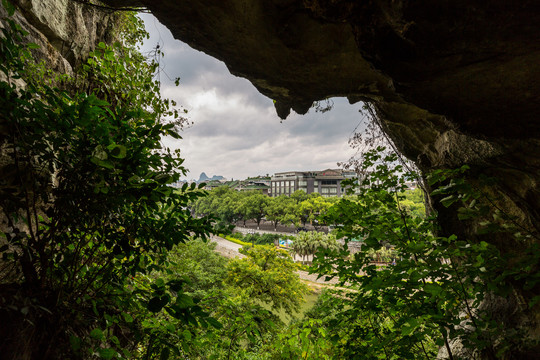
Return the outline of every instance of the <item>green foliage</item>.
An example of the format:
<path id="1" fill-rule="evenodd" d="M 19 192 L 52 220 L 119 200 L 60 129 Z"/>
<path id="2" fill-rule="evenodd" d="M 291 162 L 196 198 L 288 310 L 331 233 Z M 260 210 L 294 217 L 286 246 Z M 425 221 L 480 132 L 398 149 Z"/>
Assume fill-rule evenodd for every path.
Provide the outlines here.
<path id="1" fill-rule="evenodd" d="M 270 198 L 262 193 L 255 191 L 251 192 L 245 192 L 243 197 L 239 205 L 240 211 L 244 216 L 245 219 L 253 219 L 257 223 L 257 227 L 259 227 L 261 220 L 265 216 L 267 207 L 270 202 Z"/>
<path id="2" fill-rule="evenodd" d="M 285 236 L 278 234 L 262 233 L 264 234 L 253 233 L 255 234 L 246 234 L 243 239 L 243 241 L 250 243 L 252 243 L 258 245 L 274 245 L 276 241 L 280 239 L 285 237 Z"/>
<path id="3" fill-rule="evenodd" d="M 324 360 L 334 359 L 332 350 L 333 344 L 328 338 L 327 333 L 327 329 L 321 321 L 312 319 L 307 319 L 300 323 L 294 324 L 278 334 L 271 347 L 267 348 L 268 354 L 267 359 L 301 359 Z"/>
<path id="4" fill-rule="evenodd" d="M 418 188 L 412 190 L 406 190 L 398 195 L 405 197 L 401 201 L 400 206 L 405 210 L 411 213 L 411 216 L 419 218 L 427 216 L 426 215 L 424 199 L 424 195 L 422 189 Z"/>
<path id="5" fill-rule="evenodd" d="M 275 229 L 279 224 L 288 225 L 297 225 L 309 222 L 315 225 L 322 225 L 322 222 L 318 222 L 319 218 L 334 202 L 334 198 L 325 198 L 317 194 L 306 195 L 304 191 L 298 190 L 289 197 L 284 195 L 272 198 L 255 191 L 238 192 L 225 186 L 211 190 L 208 197 L 197 200 L 192 206 L 195 215 L 211 215 L 217 219 L 216 224 L 221 232 L 228 224 L 232 224 L 238 221 L 254 220 L 259 225 L 263 218 L 272 222 Z"/>
<path id="6" fill-rule="evenodd" d="M 163 348 L 170 347 L 170 356 L 184 357 L 196 359 L 233 359 L 267 359 L 264 349 L 272 348 L 284 325 L 277 315 L 282 309 L 297 309 L 303 298 L 305 286 L 298 279 L 294 272 L 295 268 L 284 252 L 265 247 L 257 247 L 255 251 L 247 250 L 247 258 L 228 261 L 215 253 L 213 244 L 195 240 L 177 246 L 170 254 L 170 262 L 167 268 L 137 280 L 155 288 L 159 283 L 165 286 L 171 282 L 181 282 L 182 286 L 181 293 L 183 298 L 190 297 L 184 301 L 185 305 L 199 306 L 208 316 L 197 319 L 197 323 L 183 321 L 170 316 L 168 312 L 157 314 L 141 314 L 133 321 L 142 321 L 144 331 L 148 332 L 153 340 L 152 347 Z M 150 359 L 159 357 L 159 351 L 150 351 Z M 249 280 L 239 279 L 248 276 Z"/>
<path id="7" fill-rule="evenodd" d="M 204 319 L 207 315 L 188 301 L 179 283 L 159 280 L 147 287 L 140 287 L 130 281 L 165 265 L 168 251 L 192 235 L 207 236 L 209 229 L 207 219 L 193 219 L 186 206 L 202 194 L 192 186 L 175 193 L 170 186 L 186 173 L 178 153 L 162 147 L 160 138 L 167 135 L 179 138 L 178 127 L 182 120 L 170 102 L 159 95 L 159 84 L 152 79 L 157 63 L 145 61 L 133 48 L 117 44 L 110 46 L 100 43 L 74 79 L 64 79 L 64 92 L 36 76 L 29 51 L 20 45 L 24 34 L 11 19 L 7 19 L 0 42 L 2 58 L 0 69 L 8 79 L 0 83 L 0 119 L 2 131 L 2 146 L 9 160 L 3 163 L 0 204 L 9 226 L 2 229 L 6 245 L 1 247 L 4 282 L 11 281 L 24 289 L 20 295 L 33 306 L 20 312 L 31 325 L 56 329 L 46 341 L 59 344 L 43 357 L 71 353 L 83 356 L 96 352 L 103 358 L 111 358 L 146 345 L 159 351 L 152 335 L 148 336 L 133 319 L 133 311 L 166 312 L 182 321 Z M 19 311 L 20 300 L 6 296 L 0 305 L 6 311 Z M 133 335 L 129 343 L 119 341 L 119 334 L 126 331 Z M 17 88 L 13 79 L 24 79 L 25 87 Z"/>
<path id="8" fill-rule="evenodd" d="M 268 304 L 274 310 L 283 310 L 290 315 L 299 310 L 299 307 L 307 290 L 306 285 L 301 282 L 297 274 L 295 274 L 296 268 L 292 260 L 286 251 L 270 246 L 260 246 L 241 251 L 247 256 L 245 258 L 232 260 L 229 264 L 229 274 L 227 280 L 228 283 L 237 287 L 241 292 L 241 296 L 252 301 L 256 301 L 263 304 Z"/>
<path id="9" fill-rule="evenodd" d="M 144 276 L 138 276 L 132 284 L 138 289 L 133 295 L 140 297 L 146 301 L 146 305 L 134 312 L 134 321 L 141 324 L 141 331 L 149 339 L 148 346 L 138 355 L 144 358 L 157 358 L 165 352 L 176 358 L 180 358 L 198 353 L 223 327 L 222 323 L 215 318 L 220 315 L 215 311 L 221 300 L 223 289 L 222 283 L 226 276 L 226 269 L 227 261 L 214 251 L 215 244 L 196 239 L 176 246 L 169 254 L 167 266 Z M 146 296 L 147 292 L 151 292 L 151 297 Z"/>
<path id="10" fill-rule="evenodd" d="M 396 156 L 381 157 L 377 150 L 364 154 L 364 166 L 371 171 L 360 188 L 359 200 L 343 198 L 328 211 L 327 221 L 341 225 L 337 228 L 338 236 L 344 236 L 348 239 L 362 239 L 362 250 L 351 257 L 347 251 L 320 251 L 315 259 L 318 273 L 338 275 L 342 286 L 348 285 L 354 290 L 328 299 L 334 308 L 343 308 L 329 320 L 329 327 L 336 321 L 349 323 L 346 329 L 333 330 L 331 338 L 336 340 L 336 352 L 340 358 L 349 358 L 361 353 L 366 358 L 406 359 L 435 358 L 438 347 L 448 347 L 449 339 L 460 339 L 466 347 L 493 358 L 523 340 L 522 335 L 505 331 L 505 327 L 481 306 L 485 299 L 495 296 L 506 296 L 511 290 L 510 282 L 515 273 L 505 270 L 512 266 L 496 247 L 476 237 L 460 239 L 453 235 L 448 237 L 437 236 L 438 229 L 433 220 L 417 215 L 403 207 L 405 180 L 415 174 L 404 173 L 400 165 L 390 166 L 396 163 Z M 489 204 L 480 200 L 484 195 L 463 178 L 463 173 L 468 167 L 455 170 L 435 172 L 430 178 L 431 184 L 442 184 L 432 193 L 446 206 L 456 206 L 460 221 L 478 220 L 482 228 L 494 229 L 495 223 L 482 221 L 482 217 L 490 214 Z M 391 246 L 398 258 L 396 264 L 382 267 L 372 264 L 374 252 Z M 504 224 L 499 223 L 498 229 L 506 231 Z"/>
<path id="11" fill-rule="evenodd" d="M 284 195 L 282 195 L 271 199 L 269 204 L 266 209 L 266 219 L 272 222 L 276 230 L 279 223 L 288 225 L 288 224 L 296 222 L 295 210 L 296 206 L 294 199 Z"/>
<path id="12" fill-rule="evenodd" d="M 331 205 L 331 202 L 326 198 L 324 198 L 318 194 L 310 194 L 310 196 L 306 199 L 302 201 L 298 204 L 297 213 L 305 227 L 306 222 L 310 222 L 312 224 L 317 218 L 318 220 L 319 215 L 325 213 Z"/>
<path id="13" fill-rule="evenodd" d="M 207 196 L 201 198 L 191 204 L 192 210 L 195 215 L 202 216 L 212 216 L 217 219 L 216 225 L 218 231 L 229 232 L 228 225 L 244 218 L 244 216 L 239 209 L 239 198 L 242 194 L 224 186 L 210 191 Z"/>
<path id="14" fill-rule="evenodd" d="M 309 255 L 314 255 L 320 250 L 338 251 L 341 247 L 336 238 L 333 234 L 326 234 L 319 232 L 299 232 L 295 238 L 292 245 L 292 249 L 294 253 L 303 257 L 304 258 Z"/>
<path id="15" fill-rule="evenodd" d="M 262 234 L 257 233 L 242 235 L 244 234 L 235 232 L 231 235 L 226 235 L 220 234 L 220 236 L 232 242 L 236 243 L 245 247 L 250 247 L 253 245 L 274 245 L 276 240 L 283 239 L 294 239 L 294 236 L 288 236 L 277 234 L 264 233 Z"/>

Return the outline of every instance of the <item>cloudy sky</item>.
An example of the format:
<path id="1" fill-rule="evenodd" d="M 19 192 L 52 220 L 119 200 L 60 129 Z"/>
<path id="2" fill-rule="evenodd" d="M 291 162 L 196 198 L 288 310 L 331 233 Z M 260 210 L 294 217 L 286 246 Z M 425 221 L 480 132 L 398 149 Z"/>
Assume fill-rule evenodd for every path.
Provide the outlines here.
<path id="1" fill-rule="evenodd" d="M 298 115 L 293 112 L 282 122 L 275 112 L 272 100 L 260 94 L 248 80 L 231 75 L 224 63 L 196 50 L 173 38 L 169 31 L 150 14 L 142 14 L 146 27 L 151 36 L 143 45 L 142 52 L 151 51 L 158 43 L 165 54 L 161 62 L 162 71 L 160 75 L 163 96 L 174 100 L 189 111 L 188 116 L 193 125 L 182 132 L 183 140 L 164 139 L 164 145 L 173 148 L 180 148 L 189 172 L 187 179 L 197 179 L 203 170 L 208 176 L 217 175 L 235 179 L 293 170 L 320 170 L 337 167 L 336 162 L 347 160 L 353 153 L 346 142 L 362 118 L 360 113 L 361 103 L 350 105 L 346 99 L 333 99 L 334 109 L 323 114 L 312 109 L 305 115 Z M 176 88 L 173 79 L 180 76 L 180 85 Z"/>

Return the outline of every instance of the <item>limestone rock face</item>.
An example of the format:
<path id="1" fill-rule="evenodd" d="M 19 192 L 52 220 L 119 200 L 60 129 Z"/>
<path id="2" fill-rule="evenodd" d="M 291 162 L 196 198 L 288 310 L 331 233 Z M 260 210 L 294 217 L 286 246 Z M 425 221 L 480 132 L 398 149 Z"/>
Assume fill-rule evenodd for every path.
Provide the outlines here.
<path id="1" fill-rule="evenodd" d="M 41 45 L 39 49 L 32 51 L 37 59 L 46 61 L 48 67 L 60 73 L 71 73 L 73 67 L 88 55 L 100 41 L 110 42 L 114 33 L 114 21 L 111 21 L 116 17 L 112 11 L 104 11 L 97 8 L 82 5 L 70 0 L 13 0 L 12 3 L 19 9 L 15 14 L 15 21 L 23 27 L 29 34 L 26 40 Z"/>
<path id="2" fill-rule="evenodd" d="M 330 96 L 348 96 L 353 100 L 363 99 L 408 102 L 458 123 L 461 129 L 486 136 L 518 137 L 521 131 L 506 119 L 514 119 L 518 108 L 523 126 L 538 135 L 538 126 L 534 124 L 540 100 L 540 57 L 538 25 L 540 10 L 537 2 L 527 1 L 516 7 L 500 0 L 487 3 L 480 1 L 397 1 L 250 0 L 204 0 L 185 2 L 165 0 L 143 0 L 146 6 L 179 38 L 192 46 L 224 61 L 233 74 L 246 77 L 264 94 L 281 103 L 280 116 L 285 116 L 288 107 L 304 113 L 312 102 Z M 483 123 L 487 117 L 494 126 L 486 127 Z"/>

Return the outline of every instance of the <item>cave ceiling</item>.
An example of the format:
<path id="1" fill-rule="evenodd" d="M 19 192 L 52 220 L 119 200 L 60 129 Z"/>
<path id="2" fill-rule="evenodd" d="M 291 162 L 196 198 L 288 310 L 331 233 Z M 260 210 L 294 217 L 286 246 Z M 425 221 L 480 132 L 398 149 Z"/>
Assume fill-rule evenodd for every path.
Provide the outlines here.
<path id="1" fill-rule="evenodd" d="M 388 131 L 405 153 L 412 158 L 428 153 L 441 142 L 441 134 L 453 131 L 455 140 L 465 136 L 483 144 L 487 140 L 491 145 L 488 156 L 498 153 L 497 147 L 509 141 L 539 139 L 540 132 L 540 1 L 509 2 L 505 0 L 483 1 L 416 1 L 288 0 L 202 0 L 184 1 L 162 0 L 111 0 L 112 3 L 140 4 L 146 7 L 179 39 L 193 47 L 225 62 L 232 74 L 247 78 L 263 94 L 275 100 L 277 114 L 285 119 L 291 110 L 301 114 L 306 113 L 314 101 L 341 95 L 352 101 L 371 101 L 385 120 Z M 470 155 L 449 162 L 463 162 L 474 157 Z M 442 161 L 432 154 L 429 165 Z"/>

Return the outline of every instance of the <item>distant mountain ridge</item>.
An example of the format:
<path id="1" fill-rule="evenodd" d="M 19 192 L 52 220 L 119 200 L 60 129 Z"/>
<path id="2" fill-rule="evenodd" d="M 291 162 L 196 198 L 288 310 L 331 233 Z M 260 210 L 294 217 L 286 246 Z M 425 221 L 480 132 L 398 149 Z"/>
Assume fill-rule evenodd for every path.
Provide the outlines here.
<path id="1" fill-rule="evenodd" d="M 206 175 L 205 172 L 202 172 L 197 182 L 199 183 L 204 182 L 215 180 L 224 180 L 225 178 L 223 176 L 215 175 L 211 177 L 211 178 Z"/>

